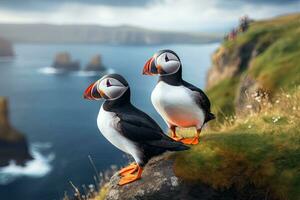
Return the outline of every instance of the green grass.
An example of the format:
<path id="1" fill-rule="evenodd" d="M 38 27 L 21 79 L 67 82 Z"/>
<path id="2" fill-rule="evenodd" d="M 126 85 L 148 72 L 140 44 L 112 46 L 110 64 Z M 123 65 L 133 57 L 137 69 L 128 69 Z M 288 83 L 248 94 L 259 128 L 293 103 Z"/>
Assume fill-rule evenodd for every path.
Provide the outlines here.
<path id="1" fill-rule="evenodd" d="M 257 113 L 250 111 L 246 117 L 239 117 L 233 122 L 229 122 L 225 125 L 214 131 L 210 130 L 203 133 L 199 145 L 193 146 L 190 151 L 178 153 L 176 157 L 174 170 L 176 175 L 188 181 L 205 183 L 219 189 L 234 187 L 238 189 L 252 185 L 260 189 L 264 189 L 270 196 L 283 200 L 300 200 L 300 92 L 299 87 L 296 91 L 290 94 L 282 94 L 276 97 L 277 103 L 271 104 L 266 101 L 262 102 L 262 109 Z M 185 131 L 180 131 L 181 135 Z"/>

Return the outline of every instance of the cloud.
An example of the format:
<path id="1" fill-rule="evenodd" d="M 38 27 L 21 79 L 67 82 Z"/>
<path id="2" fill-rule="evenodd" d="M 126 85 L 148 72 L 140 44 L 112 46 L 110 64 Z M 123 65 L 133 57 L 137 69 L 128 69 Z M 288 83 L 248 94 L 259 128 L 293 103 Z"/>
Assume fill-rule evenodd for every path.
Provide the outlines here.
<path id="1" fill-rule="evenodd" d="M 281 14 L 299 11 L 300 1 L 290 0 L 286 3 L 281 5 L 277 3 L 268 4 L 266 0 L 264 5 L 257 0 L 253 0 L 254 3 L 242 3 L 249 0 L 235 0 L 229 1 L 213 0 L 160 0 L 142 1 L 143 5 L 136 4 L 132 1 L 132 6 L 113 6 L 103 1 L 97 4 L 90 0 L 83 4 L 78 0 L 69 4 L 67 0 L 61 0 L 64 2 L 50 11 L 38 10 L 29 11 L 27 10 L 22 10 L 0 9 L 0 20 L 3 22 L 25 22 L 30 23 L 34 22 L 63 24 L 61 23 L 78 24 L 99 24 L 112 26 L 125 24 L 138 26 L 153 29 L 173 30 L 182 31 L 204 31 L 227 30 L 235 24 L 240 16 L 247 14 L 251 17 L 258 19 L 275 16 Z M 56 2 L 59 0 L 52 0 Z M 231 2 L 237 2 L 234 4 Z"/>

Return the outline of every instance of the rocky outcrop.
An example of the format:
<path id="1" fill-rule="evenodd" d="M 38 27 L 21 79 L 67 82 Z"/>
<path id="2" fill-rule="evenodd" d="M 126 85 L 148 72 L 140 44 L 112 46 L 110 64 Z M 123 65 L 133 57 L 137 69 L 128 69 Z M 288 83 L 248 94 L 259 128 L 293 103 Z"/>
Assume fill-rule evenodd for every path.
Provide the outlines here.
<path id="1" fill-rule="evenodd" d="M 236 48 L 230 49 L 232 48 L 226 48 L 223 46 L 216 50 L 212 57 L 212 66 L 208 72 L 207 77 L 206 88 L 208 89 L 219 83 L 221 81 L 227 78 L 231 78 L 239 74 L 248 68 L 249 68 L 251 59 L 256 56 L 257 56 L 258 52 L 256 48 L 255 42 L 251 42 L 243 45 Z"/>
<path id="2" fill-rule="evenodd" d="M 13 46 L 9 41 L 2 38 L 0 38 L 0 57 L 10 57 L 14 56 Z"/>
<path id="3" fill-rule="evenodd" d="M 87 71 L 102 71 L 106 70 L 106 69 L 103 64 L 102 61 L 101 55 L 95 55 L 87 65 L 84 70 Z"/>
<path id="4" fill-rule="evenodd" d="M 108 190 L 105 200 L 172 200 L 199 200 L 197 199 L 206 200 L 228 200 L 245 199 L 243 200 L 252 199 L 263 199 L 263 193 L 259 192 L 253 188 L 248 187 L 239 191 L 232 188 L 231 189 L 217 190 L 204 184 L 183 181 L 175 175 L 173 169 L 174 161 L 171 156 L 170 152 L 161 156 L 151 159 L 144 169 L 144 171 L 140 180 L 124 186 L 118 186 L 119 177 L 118 173 L 113 176 L 108 184 Z"/>
<path id="5" fill-rule="evenodd" d="M 257 43 L 255 39 L 241 45 L 237 45 L 233 48 L 229 48 L 222 45 L 215 52 L 212 57 L 212 66 L 209 70 L 207 75 L 206 88 L 209 89 L 216 85 L 225 79 L 238 78 L 241 80 L 239 85 L 235 102 L 236 111 L 238 112 L 244 109 L 249 103 L 249 96 L 263 89 L 255 79 L 249 75 L 245 76 L 244 74 L 242 77 L 242 73 L 247 70 L 251 67 L 251 63 L 267 46 L 261 43 Z"/>
<path id="6" fill-rule="evenodd" d="M 13 160 L 19 165 L 24 165 L 26 161 L 33 159 L 29 152 L 27 141 L 24 135 L 20 133 L 11 126 L 9 122 L 8 109 L 8 103 L 6 99 L 2 97 L 0 97 L 0 166 L 4 166 L 8 165 L 11 160 Z"/>
<path id="7" fill-rule="evenodd" d="M 69 71 L 79 70 L 80 66 L 79 62 L 77 61 L 72 61 L 70 54 L 66 52 L 61 52 L 56 54 L 54 61 L 52 65 L 52 67 L 60 70 Z"/>

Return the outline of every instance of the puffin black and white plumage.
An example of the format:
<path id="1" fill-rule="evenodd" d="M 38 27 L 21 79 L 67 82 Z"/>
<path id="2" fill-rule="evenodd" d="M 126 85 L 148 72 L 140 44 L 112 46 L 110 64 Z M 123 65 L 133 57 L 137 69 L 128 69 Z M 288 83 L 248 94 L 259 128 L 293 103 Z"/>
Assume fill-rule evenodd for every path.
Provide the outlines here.
<path id="1" fill-rule="evenodd" d="M 159 80 L 152 93 L 151 98 L 152 103 L 157 111 L 165 121 L 170 129 L 174 140 L 180 141 L 186 144 L 198 144 L 201 130 L 204 124 L 216 117 L 211 112 L 211 107 L 209 99 L 203 91 L 195 86 L 187 82 L 182 79 L 182 64 L 177 54 L 171 50 L 161 50 L 154 54 L 154 56 L 147 61 L 143 70 L 143 74 L 148 75 L 159 75 Z M 176 127 L 196 127 L 197 133 L 194 138 L 181 138 L 176 136 Z"/>
<path id="2" fill-rule="evenodd" d="M 105 100 L 100 109 L 97 120 L 97 124 L 100 131 L 106 139 L 119 149 L 126 153 L 132 155 L 136 163 L 121 169 L 119 173 L 122 177 L 118 185 L 123 185 L 132 182 L 141 178 L 142 169 L 151 157 L 162 154 L 166 151 L 178 151 L 187 150 L 188 147 L 179 142 L 173 140 L 164 134 L 162 130 L 154 120 L 146 114 L 131 104 L 130 97 L 130 89 L 126 80 L 121 76 L 117 74 L 111 74 L 103 77 L 99 80 L 89 86 L 84 93 L 84 98 L 91 100 L 96 100 L 105 99 Z"/>

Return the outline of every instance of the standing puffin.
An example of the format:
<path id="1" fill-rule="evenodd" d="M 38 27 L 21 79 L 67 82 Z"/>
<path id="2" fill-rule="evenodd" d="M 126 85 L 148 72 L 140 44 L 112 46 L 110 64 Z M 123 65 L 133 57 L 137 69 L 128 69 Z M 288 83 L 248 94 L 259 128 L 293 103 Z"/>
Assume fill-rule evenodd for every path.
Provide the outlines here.
<path id="1" fill-rule="evenodd" d="M 208 98 L 202 90 L 187 82 L 182 79 L 182 64 L 177 54 L 170 50 L 161 50 L 154 54 L 154 56 L 147 61 L 143 70 L 143 74 L 148 75 L 159 75 L 159 80 L 152 93 L 151 98 L 152 103 L 157 111 L 165 121 L 171 131 L 173 139 L 188 144 L 198 144 L 201 130 L 204 124 L 216 117 L 211 113 L 210 102 Z M 196 127 L 198 133 L 192 138 L 179 138 L 176 134 L 176 127 Z"/>
<path id="2" fill-rule="evenodd" d="M 121 76 L 117 74 L 111 74 L 103 77 L 99 80 L 89 86 L 84 93 L 84 99 L 97 100 L 103 99 L 105 100 L 100 109 L 97 120 L 98 127 L 103 136 L 119 149 L 126 153 L 131 154 L 136 163 L 128 166 L 120 170 L 119 173 L 122 177 L 120 180 L 119 185 L 125 185 L 141 178 L 143 168 L 150 158 L 161 154 L 167 151 L 179 151 L 186 150 L 189 148 L 181 143 L 173 140 L 164 134 L 162 130 L 154 120 L 146 114 L 131 104 L 130 97 L 130 89 L 126 80 Z"/>

